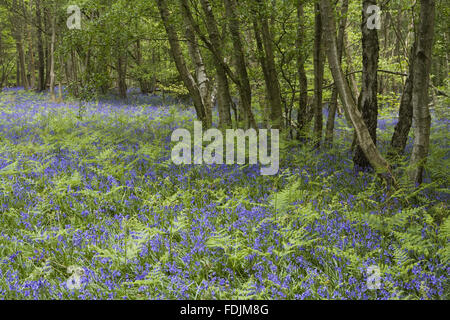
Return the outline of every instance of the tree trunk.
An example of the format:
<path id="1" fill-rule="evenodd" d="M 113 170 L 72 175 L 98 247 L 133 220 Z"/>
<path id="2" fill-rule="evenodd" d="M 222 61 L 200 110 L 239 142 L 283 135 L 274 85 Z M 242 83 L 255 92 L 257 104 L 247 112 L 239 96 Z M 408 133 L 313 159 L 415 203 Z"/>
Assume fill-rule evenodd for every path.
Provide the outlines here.
<path id="1" fill-rule="evenodd" d="M 139 74 L 138 79 L 139 84 L 140 88 L 142 94 L 146 95 L 149 94 L 150 90 L 150 84 L 148 80 L 144 78 Z M 142 55 L 141 40 L 137 38 L 136 43 L 136 62 L 139 68 L 143 63 L 142 59 Z"/>
<path id="2" fill-rule="evenodd" d="M 335 121 L 336 113 L 338 105 L 338 91 L 335 85 L 333 87 L 329 110 L 326 129 L 326 135 L 325 140 L 327 145 L 330 146 L 333 144 Z M 339 29 L 338 33 L 337 46 L 339 60 L 340 64 L 342 62 L 343 50 L 344 44 L 345 30 L 347 23 L 347 18 L 349 3 L 348 5 L 348 0 L 343 0 L 341 10 L 341 19 L 339 23 Z"/>
<path id="3" fill-rule="evenodd" d="M 24 12 L 26 12 L 26 15 L 28 19 L 30 19 L 31 23 L 29 27 L 27 27 L 27 33 L 29 45 L 29 49 L 28 70 L 30 74 L 30 85 L 31 89 L 34 89 L 36 85 L 35 65 L 34 56 L 33 38 L 32 33 L 32 27 L 35 22 L 33 18 L 33 13 L 32 8 L 33 10 L 32 1 L 31 3 L 30 1 L 29 6 L 30 11 L 29 12 L 24 8 Z"/>
<path id="4" fill-rule="evenodd" d="M 44 51 L 43 42 L 42 31 L 41 0 L 35 0 L 36 6 L 36 24 L 38 55 L 38 80 L 39 78 L 37 91 L 41 92 L 45 90 L 45 68 Z"/>
<path id="5" fill-rule="evenodd" d="M 320 3 L 321 6 L 324 25 L 324 29 L 327 40 L 327 44 L 326 49 L 329 63 L 344 109 L 352 123 L 356 131 L 359 144 L 375 170 L 380 173 L 384 174 L 388 174 L 388 178 L 392 176 L 389 164 L 383 157 L 376 147 L 376 146 L 364 121 L 361 114 L 358 109 L 354 100 L 349 86 L 346 80 L 340 64 L 337 49 L 336 33 L 335 20 L 330 1 L 328 0 L 321 0 Z"/>
<path id="6" fill-rule="evenodd" d="M 413 112 L 412 97 L 414 76 L 414 72 L 415 54 L 417 43 L 415 40 L 412 48 L 409 61 L 409 74 L 404 87 L 401 99 L 400 107 L 399 112 L 399 120 L 394 130 L 394 133 L 392 137 L 391 144 L 390 156 L 402 155 L 404 153 L 412 124 L 413 120 Z"/>
<path id="7" fill-rule="evenodd" d="M 205 17 L 206 26 L 211 44 L 215 47 L 215 54 L 213 54 L 214 62 L 216 70 L 217 85 L 218 89 L 217 93 L 219 112 L 219 126 L 222 128 L 227 128 L 231 126 L 231 106 L 232 100 L 230 94 L 227 72 L 224 66 L 223 44 L 214 14 L 209 0 L 200 0 Z"/>
<path id="8" fill-rule="evenodd" d="M 262 37 L 265 51 L 266 55 L 268 74 L 269 85 L 268 86 L 270 92 L 271 102 L 271 116 L 272 126 L 275 128 L 283 128 L 283 118 L 282 107 L 281 94 L 277 71 L 276 68 L 273 50 L 273 39 L 271 31 L 270 32 L 267 18 L 262 20 Z"/>
<path id="9" fill-rule="evenodd" d="M 78 96 L 79 95 L 79 91 L 78 72 L 78 65 L 77 61 L 76 54 L 75 50 L 72 47 L 71 54 L 71 68 L 72 78 L 74 86 L 74 92 L 75 96 Z"/>
<path id="10" fill-rule="evenodd" d="M 347 34 L 344 33 L 344 43 L 343 52 L 345 55 L 348 71 L 350 73 L 351 73 L 348 77 L 348 83 L 349 83 L 353 99 L 357 102 L 358 96 L 358 91 L 359 91 L 357 83 L 355 77 L 353 65 L 352 61 L 353 55 L 353 51 L 350 44 L 348 43 L 348 39 Z"/>
<path id="11" fill-rule="evenodd" d="M 196 82 L 202 101 L 205 113 L 206 128 L 212 127 L 212 107 L 213 105 L 211 91 L 211 83 L 207 73 L 203 58 L 200 51 L 192 22 L 190 18 L 191 13 L 189 9 L 187 0 L 182 0 L 181 9 L 186 29 L 185 34 L 186 34 L 187 44 L 190 56 L 195 68 L 196 76 Z"/>
<path id="12" fill-rule="evenodd" d="M 49 44 L 48 37 L 46 36 L 44 38 L 45 48 L 44 52 L 45 68 L 45 88 L 48 88 L 50 84 L 50 73 L 51 57 L 50 50 L 51 45 Z M 50 18 L 50 14 L 47 6 L 44 5 L 43 10 L 44 14 L 43 17 L 43 21 L 45 33 L 45 35 L 48 35 L 51 28 L 50 25 L 51 25 Z"/>
<path id="13" fill-rule="evenodd" d="M 121 99 L 127 99 L 127 86 L 126 82 L 127 64 L 127 53 L 125 49 L 123 48 L 119 48 L 117 59 L 118 84 L 119 94 L 119 95 Z M 86 71 L 89 72 L 89 70 Z"/>
<path id="14" fill-rule="evenodd" d="M 412 104 L 413 102 L 414 132 L 414 142 L 410 165 L 411 169 L 408 170 L 409 179 L 414 183 L 419 184 L 423 183 L 423 173 L 429 150 L 431 119 L 429 107 L 429 88 L 430 74 L 434 36 L 435 12 L 435 0 L 421 0 L 420 17 L 420 21 L 418 33 L 418 40 L 415 57 Z"/>
<path id="15" fill-rule="evenodd" d="M 194 79 L 187 68 L 186 64 L 174 25 L 170 22 L 170 14 L 165 0 L 157 0 L 158 7 L 168 38 L 172 56 L 175 62 L 178 71 L 193 100 L 194 105 L 198 119 L 202 122 L 205 127 L 207 122 L 206 119 L 205 109 L 199 89 Z"/>
<path id="16" fill-rule="evenodd" d="M 25 88 L 23 89 L 28 90 L 29 85 L 28 84 L 28 80 L 26 74 L 26 68 L 25 55 L 23 47 L 22 38 L 23 24 L 22 26 L 23 21 L 22 20 L 17 13 L 19 9 L 18 5 L 16 0 L 12 0 L 12 5 L 13 11 L 10 16 L 12 27 L 13 25 L 13 30 L 12 34 L 15 41 L 18 58 L 18 72 L 20 81 L 17 81 Z"/>
<path id="17" fill-rule="evenodd" d="M 3 88 L 3 84 L 4 84 L 7 71 L 6 70 L 7 66 L 7 62 L 4 60 L 3 41 L 2 32 L 0 32 L 0 75 L 0 93 L 2 92 Z"/>
<path id="18" fill-rule="evenodd" d="M 305 29 L 306 27 L 304 21 L 305 20 L 304 13 L 304 0 L 297 0 L 297 14 L 298 24 L 296 44 L 298 52 L 297 55 L 297 71 L 299 78 L 300 93 L 299 94 L 299 105 L 297 119 L 299 127 L 299 138 L 303 135 L 302 131 L 307 119 L 306 115 L 307 111 L 308 95 L 308 86 L 307 77 L 305 69 L 305 64 L 307 57 L 304 47 L 305 45 Z"/>
<path id="19" fill-rule="evenodd" d="M 20 68 L 20 64 L 18 56 L 16 56 L 16 87 L 20 87 L 21 85 Z"/>
<path id="20" fill-rule="evenodd" d="M 268 19 L 264 9 L 264 3 L 260 0 L 257 1 L 259 6 L 257 15 L 255 16 L 254 23 L 255 36 L 259 53 L 260 63 L 263 70 L 266 86 L 268 99 L 271 107 L 270 114 L 271 123 L 273 128 L 283 128 L 283 119 L 281 95 L 279 82 L 274 58 L 273 47 L 273 38 L 269 28 Z"/>
<path id="21" fill-rule="evenodd" d="M 234 56 L 236 62 L 236 66 L 239 78 L 240 105 L 244 113 L 245 124 L 247 128 L 249 127 L 256 128 L 256 123 L 252 112 L 251 105 L 252 97 L 251 88 L 246 65 L 244 50 L 241 38 L 240 29 L 240 23 L 236 11 L 236 0 L 224 0 L 226 11 L 229 21 L 228 23 L 232 41 L 233 42 Z"/>
<path id="22" fill-rule="evenodd" d="M 323 34 L 322 19 L 320 11 L 320 6 L 317 2 L 315 5 L 315 27 L 314 50 L 314 112 L 315 116 L 314 129 L 314 143 L 316 147 L 320 146 L 322 138 L 323 126 L 323 106 L 322 102 L 324 67 L 323 42 Z"/>
<path id="23" fill-rule="evenodd" d="M 363 119 L 368 129 L 373 142 L 376 146 L 377 138 L 378 104 L 377 100 L 378 86 L 378 80 L 377 76 L 378 72 L 379 50 L 378 32 L 376 28 L 372 30 L 368 28 L 368 20 L 370 15 L 367 11 L 368 7 L 372 5 L 376 5 L 376 0 L 363 0 L 362 25 L 361 24 L 362 36 L 363 72 L 362 73 L 362 87 L 359 99 L 360 105 L 362 112 Z M 371 167 L 371 165 L 360 145 L 358 145 L 353 159 L 356 169 L 366 169 Z"/>
<path id="24" fill-rule="evenodd" d="M 56 102 L 55 85 L 55 60 L 54 56 L 56 37 L 56 25 L 55 27 L 56 22 L 56 18 L 54 17 L 53 16 L 51 26 L 52 34 L 51 38 L 50 55 L 50 93 L 52 102 Z"/>

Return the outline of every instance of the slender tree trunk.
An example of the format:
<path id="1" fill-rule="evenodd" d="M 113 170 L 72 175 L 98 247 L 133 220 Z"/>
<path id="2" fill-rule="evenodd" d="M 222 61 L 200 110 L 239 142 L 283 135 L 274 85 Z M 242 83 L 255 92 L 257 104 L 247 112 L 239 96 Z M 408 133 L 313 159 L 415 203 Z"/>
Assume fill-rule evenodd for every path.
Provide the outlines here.
<path id="1" fill-rule="evenodd" d="M 377 4 L 376 0 L 363 0 L 362 25 L 361 24 L 362 36 L 363 72 L 362 73 L 362 87 L 359 99 L 362 112 L 363 119 L 368 129 L 373 142 L 376 146 L 377 138 L 378 104 L 377 100 L 378 86 L 378 80 L 377 76 L 378 72 L 379 50 L 379 46 L 378 33 L 377 29 L 368 29 L 368 20 L 370 16 L 367 12 L 368 7 Z M 370 163 L 361 147 L 357 146 L 353 160 L 357 169 L 365 169 L 371 167 Z"/>
<path id="2" fill-rule="evenodd" d="M 18 12 L 19 8 L 16 0 L 12 0 L 12 5 L 13 11 L 10 16 L 12 27 L 13 25 L 13 31 L 12 33 L 16 44 L 16 48 L 18 57 L 18 67 L 19 77 L 20 81 L 19 82 L 24 88 L 26 91 L 29 88 L 28 81 L 26 74 L 26 68 L 25 55 L 22 40 L 23 22 L 16 12 Z"/>
<path id="3" fill-rule="evenodd" d="M 367 158 L 378 173 L 388 174 L 388 178 L 392 176 L 389 164 L 383 157 L 376 147 L 374 142 L 359 110 L 354 100 L 349 86 L 346 80 L 340 64 L 337 49 L 336 33 L 335 20 L 330 1 L 328 0 L 320 0 L 324 25 L 324 29 L 327 41 L 326 49 L 329 63 L 344 109 L 352 123 L 357 134 L 358 141 Z"/>
<path id="4" fill-rule="evenodd" d="M 323 36 L 322 17 L 320 11 L 320 6 L 317 2 L 315 5 L 315 27 L 314 50 L 314 112 L 315 116 L 314 129 L 314 134 L 315 146 L 318 147 L 320 146 L 322 138 L 323 126 L 323 106 L 322 102 L 324 67 L 323 40 Z"/>
<path id="5" fill-rule="evenodd" d="M 78 72 L 78 66 L 76 54 L 75 50 L 72 47 L 71 54 L 71 60 L 70 58 L 71 65 L 71 69 L 72 79 L 74 87 L 74 92 L 75 96 L 78 96 L 79 95 L 79 91 Z"/>
<path id="6" fill-rule="evenodd" d="M 20 87 L 21 85 L 20 67 L 20 64 L 18 56 L 16 56 L 16 87 Z"/>
<path id="7" fill-rule="evenodd" d="M 218 97 L 219 115 L 219 126 L 222 128 L 227 128 L 231 126 L 231 106 L 232 100 L 230 94 L 227 72 L 224 66 L 223 46 L 216 20 L 213 13 L 211 4 L 209 0 L 200 0 L 201 5 L 205 16 L 206 26 L 211 44 L 215 47 L 215 54 L 213 54 L 216 70 L 217 85 L 218 89 L 217 93 Z"/>
<path id="8" fill-rule="evenodd" d="M 350 44 L 348 43 L 348 39 L 347 34 L 344 34 L 344 46 L 343 48 L 346 60 L 348 71 L 353 74 L 351 74 L 348 76 L 348 80 L 350 87 L 353 99 L 357 101 L 359 95 L 358 93 L 359 91 L 357 83 L 355 77 L 353 65 L 352 58 L 354 57 L 353 52 L 353 51 Z"/>
<path id="9" fill-rule="evenodd" d="M 234 50 L 234 57 L 236 62 L 236 66 L 239 78 L 239 83 L 240 101 L 241 107 L 244 112 L 246 126 L 256 128 L 256 123 L 251 109 L 252 93 L 246 65 L 244 50 L 241 38 L 240 27 L 240 22 L 236 12 L 236 0 L 224 0 L 226 11 L 229 21 L 229 28 Z"/>
<path id="10" fill-rule="evenodd" d="M 446 78 L 448 76 L 450 72 L 450 68 L 449 66 L 450 64 L 449 51 L 447 48 L 445 56 L 445 74 Z M 448 49 L 449 40 L 447 34 L 449 33 L 444 33 L 444 40 L 446 44 L 447 42 L 447 47 Z"/>
<path id="11" fill-rule="evenodd" d="M 412 99 L 414 76 L 415 53 L 417 44 L 415 40 L 412 48 L 409 61 L 409 74 L 405 83 L 401 99 L 400 107 L 399 112 L 399 120 L 394 130 L 394 133 L 392 137 L 391 144 L 390 156 L 394 156 L 403 154 L 405 150 L 408 138 L 412 124 L 413 120 L 413 110 Z"/>
<path id="12" fill-rule="evenodd" d="M 283 128 L 283 117 L 281 95 L 280 87 L 275 62 L 273 47 L 273 37 L 269 27 L 268 19 L 264 2 L 260 0 L 258 0 L 259 7 L 259 11 L 254 20 L 255 38 L 256 36 L 258 51 L 259 51 L 260 61 L 266 84 L 267 94 L 271 109 L 270 112 L 270 117 L 273 128 Z"/>
<path id="13" fill-rule="evenodd" d="M 431 117 L 429 107 L 429 88 L 430 74 L 434 36 L 435 12 L 435 0 L 420 0 L 420 21 L 418 33 L 418 40 L 415 57 L 412 104 L 413 102 L 414 132 L 414 144 L 410 164 L 411 168 L 408 172 L 409 177 L 412 182 L 420 185 L 423 181 L 423 176 L 424 166 L 428 157 L 431 125 Z"/>
<path id="14" fill-rule="evenodd" d="M 29 61 L 28 68 L 30 75 L 30 88 L 33 89 L 36 87 L 36 83 L 35 66 L 34 55 L 31 34 L 29 34 L 29 44 L 30 42 L 29 51 Z"/>
<path id="15" fill-rule="evenodd" d="M 199 89 L 193 77 L 190 73 L 187 67 L 178 38 L 177 34 L 173 25 L 170 20 L 170 13 L 165 0 L 157 0 L 158 7 L 168 38 L 171 50 L 171 53 L 176 65 L 178 71 L 193 100 L 194 105 L 198 119 L 202 122 L 205 127 L 207 123 L 205 109 Z"/>
<path id="16" fill-rule="evenodd" d="M 26 18 L 27 20 L 27 12 L 24 1 L 20 0 L 20 7 L 24 18 L 23 19 L 22 29 L 23 37 L 24 38 L 26 39 L 27 29 L 28 31 L 27 23 Z M 26 65 L 26 51 L 24 48 L 23 56 L 23 65 L 25 77 L 24 79 L 26 88 L 29 89 L 30 87 L 30 80 L 28 76 Z M 26 48 L 26 41 L 25 39 L 23 47 Z"/>
<path id="17" fill-rule="evenodd" d="M 33 90 L 36 86 L 35 64 L 34 57 L 34 51 L 33 40 L 32 31 L 33 25 L 35 22 L 33 18 L 33 8 L 32 3 L 30 0 L 29 7 L 29 12 L 27 12 L 24 6 L 24 12 L 26 12 L 26 15 L 28 19 L 30 19 L 31 23 L 29 27 L 27 27 L 27 33 L 29 45 L 29 55 L 28 62 L 29 60 L 28 68 L 30 75 L 30 86 Z"/>
<path id="18" fill-rule="evenodd" d="M 151 61 L 152 65 L 155 65 L 160 62 L 160 59 L 159 48 L 152 48 L 151 53 Z M 150 81 L 150 92 L 152 92 L 152 93 L 156 91 L 157 81 L 158 81 L 156 73 L 153 73 L 153 74 Z"/>
<path id="19" fill-rule="evenodd" d="M 51 100 L 56 103 L 55 84 L 55 60 L 54 56 L 56 37 L 56 25 L 55 27 L 56 22 L 56 18 L 52 16 L 51 28 L 52 32 L 50 50 L 50 90 Z"/>
<path id="20" fill-rule="evenodd" d="M 266 55 L 267 65 L 269 80 L 269 89 L 272 103 L 271 106 L 271 118 L 272 124 L 274 128 L 283 128 L 283 117 L 281 96 L 281 92 L 276 68 L 274 55 L 273 50 L 273 39 L 271 31 L 270 31 L 267 19 L 262 19 L 262 37 Z"/>
<path id="21" fill-rule="evenodd" d="M 257 17 L 254 18 L 253 24 L 256 43 L 257 51 L 257 55 L 263 74 L 266 91 L 266 98 L 264 102 L 264 115 L 266 127 L 269 127 L 271 121 L 271 117 L 272 99 L 270 95 L 269 87 L 268 83 L 270 83 L 270 79 L 268 74 L 268 70 L 265 57 L 264 49 L 261 37 L 260 30 Z"/>
<path id="22" fill-rule="evenodd" d="M 127 86 L 126 82 L 127 64 L 127 54 L 125 49 L 121 48 L 119 48 L 117 59 L 118 84 L 119 94 L 119 95 L 121 99 L 127 99 Z"/>
<path id="23" fill-rule="evenodd" d="M 300 138 L 303 134 L 302 132 L 306 122 L 307 117 L 306 115 L 307 111 L 308 95 L 308 84 L 307 77 L 305 69 L 305 64 L 307 57 L 304 47 L 305 45 L 305 29 L 304 4 L 305 0 L 297 0 L 297 14 L 298 24 L 296 44 L 298 52 L 297 55 L 297 71 L 299 78 L 299 84 L 300 88 L 298 114 L 297 119 L 299 127 L 299 134 Z"/>
<path id="24" fill-rule="evenodd" d="M 41 4 L 41 0 L 35 0 L 36 6 L 36 26 L 38 54 L 38 77 L 39 81 L 38 82 L 38 91 L 41 92 L 45 90 L 45 67 L 44 52 L 42 32 L 42 19 Z"/>
<path id="25" fill-rule="evenodd" d="M 338 105 L 338 91 L 335 85 L 333 87 L 329 110 L 326 129 L 326 144 L 330 147 L 333 143 L 335 121 L 336 113 Z M 339 29 L 338 33 L 337 46 L 339 61 L 342 62 L 345 32 L 347 22 L 348 6 L 349 8 L 348 0 L 343 0 L 341 8 L 341 19 L 339 23 Z"/>
<path id="26" fill-rule="evenodd" d="M 191 13 L 189 9 L 187 0 L 182 0 L 181 10 L 183 15 L 186 31 L 185 31 L 189 53 L 190 56 L 195 68 L 196 76 L 196 83 L 201 96 L 202 102 L 204 107 L 206 126 L 208 128 L 212 126 L 212 108 L 213 104 L 211 90 L 211 82 L 208 76 L 201 52 L 199 48 L 192 21 L 190 18 Z"/>
<path id="27" fill-rule="evenodd" d="M 7 65 L 5 59 L 4 61 L 3 43 L 2 32 L 0 32 L 0 65 L 1 67 L 0 72 L 1 70 L 0 77 L 0 93 L 1 93 L 3 89 L 3 85 L 5 81 L 5 77 Z M 5 65 L 6 63 L 6 67 Z"/>
<path id="28" fill-rule="evenodd" d="M 141 93 L 145 95 L 149 93 L 150 91 L 150 84 L 148 80 L 143 78 L 140 74 L 139 77 L 138 81 L 140 86 L 141 92 Z M 136 61 L 138 66 L 142 66 L 143 63 L 142 58 L 142 54 L 141 41 L 142 40 L 138 39 L 136 41 Z"/>
<path id="29" fill-rule="evenodd" d="M 62 85 L 60 81 L 59 83 L 58 86 L 58 98 L 57 102 L 60 103 L 63 101 Z"/>
<path id="30" fill-rule="evenodd" d="M 61 54 L 59 57 L 59 62 L 60 68 L 64 68 L 64 80 L 60 79 L 58 82 L 58 97 L 57 102 L 59 103 L 63 102 L 63 95 L 62 82 L 65 80 L 66 83 L 68 83 L 67 72 L 67 63 L 64 62 L 64 58 Z M 62 79 L 62 74 L 61 77 Z"/>
<path id="31" fill-rule="evenodd" d="M 45 86 L 46 88 L 50 86 L 50 74 L 51 56 L 51 52 L 50 54 L 51 48 L 51 44 L 49 44 L 48 37 L 46 36 L 44 38 L 45 48 L 44 52 L 45 60 Z M 50 34 L 51 24 L 50 18 L 50 13 L 48 7 L 44 5 L 43 10 L 44 14 L 43 19 L 44 29 L 47 35 Z"/>

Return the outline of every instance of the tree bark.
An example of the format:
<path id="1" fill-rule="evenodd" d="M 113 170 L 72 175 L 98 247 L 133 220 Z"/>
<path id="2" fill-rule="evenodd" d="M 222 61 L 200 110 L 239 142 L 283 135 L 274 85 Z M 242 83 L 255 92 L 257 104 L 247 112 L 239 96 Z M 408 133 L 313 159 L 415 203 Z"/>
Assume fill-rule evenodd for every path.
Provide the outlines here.
<path id="1" fill-rule="evenodd" d="M 12 5 L 13 11 L 10 16 L 11 22 L 13 29 L 12 35 L 13 35 L 15 41 L 18 58 L 18 66 L 19 70 L 18 71 L 20 83 L 26 91 L 29 88 L 28 81 L 26 74 L 26 70 L 25 55 L 23 47 L 22 39 L 23 23 L 22 19 L 19 17 L 17 13 L 19 9 L 18 5 L 16 0 L 12 0 Z"/>
<path id="2" fill-rule="evenodd" d="M 41 4 L 41 0 L 35 0 L 36 6 L 36 26 L 38 54 L 38 91 L 41 92 L 45 90 L 45 63 L 43 42 L 42 31 L 42 19 Z"/>
<path id="3" fill-rule="evenodd" d="M 409 61 L 409 74 L 405 83 L 401 99 L 399 111 L 399 117 L 398 122 L 394 130 L 394 133 L 391 140 L 391 145 L 390 156 L 393 157 L 397 155 L 401 155 L 404 153 L 412 124 L 413 120 L 413 112 L 412 97 L 414 77 L 415 51 L 416 51 L 417 43 L 415 40 L 412 48 Z"/>
<path id="4" fill-rule="evenodd" d="M 351 73 L 348 77 L 348 83 L 349 83 L 353 99 L 357 101 L 359 93 L 358 94 L 359 91 L 357 83 L 355 77 L 355 73 L 354 75 L 355 70 L 353 67 L 352 59 L 353 55 L 353 51 L 350 44 L 348 43 L 348 39 L 347 34 L 344 34 L 344 45 L 343 50 L 345 55 L 347 66 L 348 72 Z"/>
<path id="5" fill-rule="evenodd" d="M 250 83 L 248 75 L 243 46 L 240 31 L 240 23 L 236 11 L 236 0 L 224 0 L 226 11 L 229 21 L 228 23 L 232 41 L 233 42 L 234 56 L 239 79 L 240 102 L 242 110 L 243 110 L 245 123 L 247 128 L 251 127 L 256 129 L 256 124 L 251 107 L 252 95 Z"/>
<path id="6" fill-rule="evenodd" d="M 323 103 L 322 105 L 323 91 L 324 64 L 323 45 L 323 36 L 322 17 L 320 11 L 320 6 L 317 2 L 315 5 L 315 27 L 314 50 L 314 112 L 315 116 L 314 127 L 314 143 L 316 147 L 320 146 L 322 138 L 323 126 Z"/>
<path id="7" fill-rule="evenodd" d="M 208 76 L 202 55 L 200 51 L 192 22 L 190 18 L 191 13 L 189 9 L 187 0 L 181 0 L 181 9 L 186 29 L 185 34 L 186 34 L 187 44 L 190 56 L 195 68 L 196 78 L 196 83 L 201 97 L 205 112 L 206 127 L 212 127 L 212 108 L 213 104 L 211 90 L 211 82 Z"/>
<path id="8" fill-rule="evenodd" d="M 222 128 L 227 128 L 231 126 L 231 106 L 232 100 L 230 94 L 227 72 L 224 66 L 223 46 L 215 17 L 209 0 L 201 0 L 200 2 L 205 16 L 206 28 L 208 32 L 210 41 L 216 52 L 213 55 L 216 71 L 217 85 L 217 95 L 219 111 L 219 126 Z"/>
<path id="9" fill-rule="evenodd" d="M 141 93 L 145 95 L 149 94 L 150 90 L 150 82 L 146 79 L 139 75 L 138 81 L 140 87 Z M 141 40 L 137 38 L 136 43 L 136 62 L 138 66 L 142 66 L 143 63 L 142 58 L 142 53 Z"/>
<path id="10" fill-rule="evenodd" d="M 32 3 L 30 0 L 29 7 L 29 13 L 28 11 L 24 5 L 23 4 L 24 14 L 30 21 L 31 22 L 29 27 L 27 27 L 27 34 L 29 46 L 28 63 L 28 70 L 30 74 L 30 82 L 29 84 L 31 89 L 34 89 L 36 85 L 35 65 L 34 56 L 34 48 L 33 44 L 32 27 L 35 22 L 33 18 L 33 13 L 32 9 L 33 9 Z"/>
<path id="11" fill-rule="evenodd" d="M 72 78 L 74 86 L 74 92 L 75 96 L 78 96 L 79 95 L 79 91 L 78 72 L 78 66 L 76 54 L 75 50 L 72 47 L 71 54 L 71 68 Z"/>
<path id="12" fill-rule="evenodd" d="M 264 12 L 265 10 L 263 1 L 259 0 L 257 2 L 259 6 L 257 15 L 254 20 L 254 24 L 255 36 L 259 53 L 260 61 L 264 76 L 266 85 L 268 99 L 271 107 L 270 114 L 271 123 L 273 128 L 282 129 L 284 124 L 283 117 L 281 95 L 280 87 L 275 63 L 273 47 L 273 37 L 270 31 L 267 14 Z"/>
<path id="13" fill-rule="evenodd" d="M 333 144 L 334 133 L 335 121 L 336 113 L 338 105 L 338 91 L 336 87 L 337 86 L 333 86 L 332 94 L 328 116 L 326 130 L 326 135 L 325 140 L 327 145 L 330 146 Z M 339 23 L 339 28 L 337 41 L 337 45 L 338 55 L 340 63 L 342 62 L 345 32 L 347 22 L 348 6 L 349 8 L 348 0 L 343 0 L 341 8 L 341 19 Z"/>
<path id="14" fill-rule="evenodd" d="M 121 99 L 127 99 L 127 86 L 126 82 L 127 64 L 127 55 L 126 51 L 122 48 L 119 48 L 117 59 L 118 84 L 119 94 L 119 95 Z M 87 72 L 89 72 L 88 69 Z"/>
<path id="15" fill-rule="evenodd" d="M 432 58 L 432 53 L 434 38 L 435 10 L 435 0 L 420 0 L 420 21 L 418 33 L 418 40 L 415 57 L 412 101 L 413 105 L 414 131 L 414 144 L 408 172 L 411 183 L 420 184 L 423 182 L 423 176 L 424 166 L 428 157 L 431 125 L 431 116 L 429 108 L 429 91 L 430 73 Z"/>
<path id="16" fill-rule="evenodd" d="M 297 0 L 297 14 L 298 24 L 296 44 L 298 52 L 297 55 L 297 73 L 299 77 L 299 82 L 300 90 L 298 103 L 299 103 L 297 119 L 299 127 L 299 138 L 303 135 L 302 131 L 306 123 L 307 116 L 306 115 L 307 111 L 308 95 L 308 84 L 307 77 L 305 69 L 305 65 L 307 57 L 304 47 L 305 43 L 305 29 L 306 27 L 304 21 L 305 20 L 304 13 L 304 0 Z"/>
<path id="17" fill-rule="evenodd" d="M 55 85 L 55 60 L 54 56 L 56 37 L 56 17 L 52 17 L 51 28 L 52 32 L 50 50 L 50 93 L 52 102 L 56 102 Z"/>
<path id="18" fill-rule="evenodd" d="M 177 69 L 184 84 L 188 90 L 193 100 L 195 110 L 198 118 L 206 128 L 206 115 L 200 91 L 193 77 L 187 68 L 186 64 L 179 41 L 178 36 L 173 25 L 170 20 L 170 14 L 165 0 L 157 0 L 158 7 L 168 38 L 172 56 L 175 62 Z"/>
<path id="19" fill-rule="evenodd" d="M 359 144 L 375 170 L 381 174 L 387 174 L 389 178 L 392 176 L 389 164 L 383 157 L 375 145 L 360 112 L 357 107 L 352 95 L 350 88 L 346 80 L 340 64 L 337 49 L 336 33 L 335 20 L 329 0 L 320 0 L 324 24 L 324 29 L 327 41 L 326 49 L 329 63 L 344 109 L 352 123 L 356 131 Z"/>
<path id="20" fill-rule="evenodd" d="M 50 50 L 51 44 L 50 46 L 48 36 L 51 32 L 50 29 L 51 29 L 50 25 L 51 25 L 49 9 L 45 4 L 43 7 L 43 27 L 45 31 L 44 41 L 45 47 L 44 53 L 45 67 L 45 88 L 48 88 L 50 85 L 50 73 L 51 57 Z"/>
<path id="21" fill-rule="evenodd" d="M 376 146 L 377 140 L 378 103 L 377 99 L 378 87 L 378 78 L 379 46 L 378 33 L 377 29 L 368 29 L 368 20 L 370 15 L 367 11 L 368 7 L 377 4 L 377 0 L 362 0 L 362 22 L 361 26 L 362 36 L 362 49 L 363 61 L 362 84 L 361 92 L 359 98 L 359 103 L 362 113 L 363 119 L 368 129 L 373 142 Z M 371 165 L 360 145 L 358 145 L 355 154 L 353 158 L 356 169 L 366 169 L 371 167 Z"/>

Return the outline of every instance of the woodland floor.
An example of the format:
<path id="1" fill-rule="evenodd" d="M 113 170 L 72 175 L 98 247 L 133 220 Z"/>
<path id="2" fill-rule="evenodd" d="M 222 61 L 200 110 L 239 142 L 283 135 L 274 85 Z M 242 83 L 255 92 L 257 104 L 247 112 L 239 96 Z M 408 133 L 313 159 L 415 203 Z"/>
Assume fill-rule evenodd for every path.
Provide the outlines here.
<path id="1" fill-rule="evenodd" d="M 111 99 L 88 104 L 82 118 L 78 117 L 78 103 L 50 103 L 47 96 L 11 89 L 0 94 L 0 299 L 328 299 L 450 299 L 449 272 L 449 243 L 450 223 L 448 206 L 449 122 L 448 111 L 433 110 L 432 152 L 427 167 L 427 181 L 421 189 L 412 193 L 407 187 L 389 192 L 371 173 L 354 174 L 350 149 L 352 135 L 342 119 L 338 120 L 335 149 L 315 151 L 291 142 L 283 142 L 280 174 L 273 177 L 260 176 L 258 166 L 176 166 L 170 160 L 170 133 L 177 127 L 192 127 L 193 113 L 181 105 L 162 106 L 160 98 L 134 95 L 128 104 Z M 390 116 L 397 110 L 381 110 L 379 126 L 379 149 L 386 151 L 395 121 Z M 368 290 L 368 269 L 372 265 L 381 270 L 381 289 Z"/>

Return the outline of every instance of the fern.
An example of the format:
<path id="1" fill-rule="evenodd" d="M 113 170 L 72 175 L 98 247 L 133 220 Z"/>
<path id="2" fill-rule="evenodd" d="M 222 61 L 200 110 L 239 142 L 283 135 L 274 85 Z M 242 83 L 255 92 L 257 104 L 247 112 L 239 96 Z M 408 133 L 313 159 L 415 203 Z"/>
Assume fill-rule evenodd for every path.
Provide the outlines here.
<path id="1" fill-rule="evenodd" d="M 440 228 L 438 236 L 439 238 L 443 243 L 443 248 L 439 249 L 438 254 L 440 255 L 441 259 L 444 264 L 450 265 L 450 217 L 447 217 L 447 218 L 442 224 Z"/>

